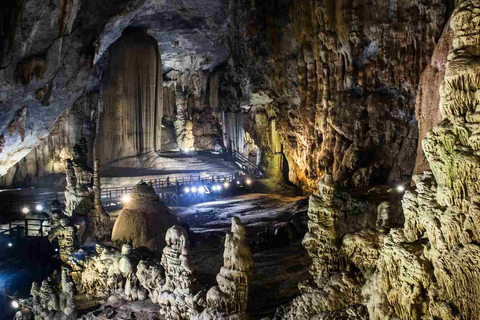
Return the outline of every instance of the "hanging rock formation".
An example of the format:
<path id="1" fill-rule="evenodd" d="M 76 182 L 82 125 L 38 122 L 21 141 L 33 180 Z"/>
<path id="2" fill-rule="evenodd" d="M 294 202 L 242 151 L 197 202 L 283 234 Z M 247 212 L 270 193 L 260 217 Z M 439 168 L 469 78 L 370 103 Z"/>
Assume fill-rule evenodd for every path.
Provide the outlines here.
<path id="1" fill-rule="evenodd" d="M 104 79 L 104 92 L 105 104 L 102 116 L 100 140 L 98 148 L 98 155 L 101 167 L 106 168 L 111 161 L 161 149 L 161 135 L 163 95 L 161 59 L 159 55 L 157 41 L 143 32 L 127 30 L 109 49 L 109 61 L 108 70 Z"/>
<path id="2" fill-rule="evenodd" d="M 139 183 L 130 196 L 131 200 L 125 204 L 115 223 L 111 237 L 112 241 L 117 241 L 122 243 L 131 242 L 134 248 L 145 247 L 158 254 L 160 253 L 165 245 L 165 236 L 169 228 L 176 224 L 179 224 L 179 220 L 163 202 L 159 198 L 152 186 L 144 183 Z"/>

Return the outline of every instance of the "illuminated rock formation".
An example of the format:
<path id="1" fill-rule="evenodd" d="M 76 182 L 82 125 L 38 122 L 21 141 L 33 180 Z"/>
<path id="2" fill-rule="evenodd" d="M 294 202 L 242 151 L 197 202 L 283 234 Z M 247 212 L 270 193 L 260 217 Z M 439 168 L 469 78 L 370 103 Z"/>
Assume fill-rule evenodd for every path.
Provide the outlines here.
<path id="1" fill-rule="evenodd" d="M 112 234 L 112 240 L 122 243 L 131 242 L 134 248 L 145 247 L 159 254 L 165 245 L 165 236 L 168 229 L 179 222 L 178 218 L 171 211 L 159 198 L 152 186 L 143 183 L 139 183 L 130 196 L 130 201 L 126 203 L 115 222 Z"/>
<path id="2" fill-rule="evenodd" d="M 189 257 L 189 245 L 187 232 L 181 227 L 176 225 L 167 230 L 165 238 L 167 245 L 163 250 L 161 264 L 165 270 L 165 282 L 162 287 L 162 291 L 157 301 L 161 305 L 160 315 L 168 319 L 191 319 L 199 314 L 202 309 L 203 301 L 201 297 L 205 294 L 199 293 L 195 294 L 195 284 L 194 269 Z"/>
<path id="3" fill-rule="evenodd" d="M 28 314 L 33 314 L 35 319 L 44 320 L 58 319 L 71 320 L 76 319 L 76 307 L 74 297 L 74 284 L 67 274 L 67 271 L 63 268 L 60 280 L 49 277 L 42 281 L 41 285 L 35 281 L 32 285 L 31 292 L 31 298 L 20 300 L 21 312 L 16 314 L 15 319 L 22 319 L 19 317 L 24 317 L 23 319 L 28 319 Z"/>
<path id="4" fill-rule="evenodd" d="M 48 235 L 49 241 L 52 242 L 57 241 L 59 248 L 59 254 L 62 261 L 66 262 L 68 258 L 72 255 L 75 249 L 78 244 L 76 241 L 76 232 L 70 217 L 67 216 L 60 213 L 53 213 L 51 217 L 51 228 Z"/>
<path id="5" fill-rule="evenodd" d="M 218 318 L 237 319 L 242 319 L 247 318 L 248 286 L 253 274 L 253 256 L 246 240 L 246 232 L 245 228 L 238 217 L 233 217 L 232 222 L 231 233 L 227 234 L 225 241 L 224 260 L 224 264 L 217 276 L 217 286 L 211 288 L 207 293 L 206 299 L 207 309 L 201 314 L 201 319 L 214 319 Z"/>
<path id="6" fill-rule="evenodd" d="M 81 138 L 80 142 L 73 147 L 73 159 L 66 159 L 66 176 L 67 184 L 65 194 L 65 214 L 71 218 L 77 232 L 76 239 L 81 245 L 87 237 L 92 236 L 100 240 L 104 239 L 110 234 L 109 218 L 108 214 L 102 209 L 100 204 L 95 205 L 95 200 L 94 186 L 99 190 L 98 167 L 96 169 L 96 184 L 94 184 L 94 172 L 87 164 L 87 157 L 88 153 L 87 146 L 87 141 Z"/>
<path id="7" fill-rule="evenodd" d="M 148 291 L 148 295 L 150 299 L 153 303 L 158 303 L 162 288 L 166 281 L 165 276 L 165 272 L 161 265 L 157 264 L 156 262 L 152 262 L 143 260 L 138 263 L 136 275 L 139 281 L 140 285 Z"/>
<path id="8" fill-rule="evenodd" d="M 322 234 L 333 235 L 349 222 L 336 222 L 333 229 L 329 219 L 319 219 L 310 213 L 318 207 L 323 208 L 326 197 L 322 197 L 322 206 L 310 203 L 309 214 L 310 220 L 309 225 L 310 233 L 317 220 L 321 220 L 319 236 L 306 236 L 304 242 L 313 260 L 312 273 L 317 286 L 299 284 L 303 294 L 288 307 L 277 311 L 277 318 L 294 319 L 304 319 L 315 315 L 320 316 L 332 315 L 331 311 L 344 312 L 357 305 L 364 304 L 368 312 L 368 317 L 373 320 L 390 319 L 414 320 L 421 319 L 474 319 L 479 313 L 479 289 L 478 276 L 480 272 L 478 260 L 480 249 L 478 245 L 479 231 L 478 183 L 477 179 L 480 160 L 477 150 L 476 137 L 480 121 L 476 115 L 478 78 L 479 32 L 475 22 L 479 16 L 480 4 L 476 1 L 464 1 L 458 6 L 451 20 L 451 27 L 453 34 L 453 50 L 446 65 L 445 80 L 440 90 L 441 106 L 443 120 L 429 132 L 423 142 L 424 152 L 432 170 L 414 176 L 415 188 L 406 191 L 402 203 L 405 220 L 403 228 L 396 227 L 394 210 L 391 203 L 382 202 L 377 208 L 376 230 L 344 234 L 340 246 L 340 253 L 322 249 L 332 243 L 331 239 Z M 340 273 L 328 274 L 329 259 L 323 258 L 326 254 L 341 258 L 332 265 L 340 269 Z M 311 255 L 312 248 L 322 247 L 321 254 Z M 353 263 L 360 271 L 348 270 L 349 263 Z M 336 196 L 333 202 L 337 208 L 340 202 Z"/>
<path id="9" fill-rule="evenodd" d="M 162 68 L 157 43 L 154 38 L 142 32 L 127 30 L 109 49 L 109 61 L 108 70 L 104 79 L 104 91 L 105 104 L 102 117 L 98 149 L 98 157 L 102 168 L 107 168 L 112 161 L 161 149 L 162 101 L 163 90 L 162 81 Z"/>

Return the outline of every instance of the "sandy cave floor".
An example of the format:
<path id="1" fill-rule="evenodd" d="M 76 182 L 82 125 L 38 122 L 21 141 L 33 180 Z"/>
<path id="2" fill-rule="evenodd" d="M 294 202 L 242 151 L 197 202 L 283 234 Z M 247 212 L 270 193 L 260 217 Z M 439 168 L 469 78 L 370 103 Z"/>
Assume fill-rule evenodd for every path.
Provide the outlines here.
<path id="1" fill-rule="evenodd" d="M 307 217 L 308 197 L 287 197 L 271 194 L 263 194 L 253 193 L 185 207 L 176 207 L 172 209 L 190 229 L 189 237 L 190 241 L 191 255 L 195 268 L 195 274 L 200 287 L 208 289 L 216 284 L 216 276 L 223 263 L 223 244 L 225 233 L 229 231 L 231 218 L 235 216 L 240 217 L 247 229 L 251 249 L 254 255 L 255 267 L 253 278 L 249 291 L 249 311 L 253 319 L 260 319 L 266 316 L 272 316 L 278 307 L 292 300 L 298 293 L 298 282 L 308 278 L 310 259 L 300 242 L 307 228 Z M 105 306 L 84 315 L 84 319 L 104 319 L 107 313 L 115 313 L 115 318 L 130 319 L 152 319 L 157 317 L 158 306 L 152 304 L 148 301 L 139 302 L 119 302 L 109 306 Z"/>

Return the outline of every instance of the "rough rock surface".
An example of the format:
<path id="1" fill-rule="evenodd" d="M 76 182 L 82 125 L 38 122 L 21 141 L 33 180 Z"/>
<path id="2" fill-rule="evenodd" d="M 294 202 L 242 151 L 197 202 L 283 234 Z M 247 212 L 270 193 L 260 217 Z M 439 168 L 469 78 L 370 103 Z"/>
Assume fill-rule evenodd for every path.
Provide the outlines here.
<path id="1" fill-rule="evenodd" d="M 165 245 L 165 236 L 169 228 L 176 224 L 179 224 L 179 220 L 161 200 L 155 192 L 152 186 L 144 183 L 139 183 L 130 196 L 130 201 L 125 204 L 115 223 L 111 237 L 112 241 L 116 241 L 122 243 L 131 242 L 134 248 L 145 247 L 155 252 L 160 253 Z"/>
<path id="2" fill-rule="evenodd" d="M 447 24 L 444 29 L 443 33 L 436 46 L 429 65 L 423 71 L 417 93 L 415 108 L 415 115 L 418 122 L 419 130 L 417 152 L 417 156 L 415 163 L 414 174 L 418 174 L 430 168 L 427 160 L 424 154 L 422 146 L 422 142 L 428 132 L 437 124 L 441 121 L 440 100 L 440 87 L 444 80 L 448 54 L 452 51 L 452 39 L 453 35 L 449 24 Z"/>
<path id="3" fill-rule="evenodd" d="M 338 207 L 333 200 L 339 196 L 331 179 L 326 179 L 320 186 L 320 198 L 311 197 L 309 211 L 309 232 L 305 235 L 304 244 L 313 260 L 311 271 L 313 281 L 299 284 L 302 294 L 288 306 L 278 309 L 276 319 L 326 318 L 325 311 L 337 312 L 363 304 L 363 318 L 368 314 L 369 319 L 473 319 L 478 313 L 478 221 L 478 189 L 477 172 L 478 162 L 476 135 L 478 125 L 477 112 L 478 45 L 479 34 L 475 23 L 480 5 L 477 1 L 466 1 L 459 4 L 450 22 L 452 33 L 452 52 L 448 57 L 444 81 L 440 90 L 440 99 L 443 120 L 429 132 L 423 142 L 425 154 L 432 170 L 414 176 L 415 187 L 405 193 L 402 203 L 405 220 L 402 228 L 385 229 L 384 217 L 390 217 L 388 206 L 382 205 L 378 206 L 377 232 L 361 232 L 354 235 L 344 233 L 342 241 L 338 243 L 340 221 Z M 348 314 L 339 314 L 334 319 L 345 319 Z M 347 266 L 351 263 L 357 267 L 352 269 Z M 346 212 L 353 211 L 351 205 Z"/>
<path id="4" fill-rule="evenodd" d="M 247 38 L 246 42 L 239 41 L 232 49 L 232 59 L 224 78 L 238 84 L 235 94 L 223 94 L 222 99 L 245 106 L 248 113 L 248 131 L 262 149 L 274 153 L 269 148 L 269 139 L 259 139 L 258 135 L 263 133 L 255 129 L 256 124 L 267 128 L 274 122 L 282 139 L 283 151 L 288 161 L 291 180 L 309 190 L 315 190 L 315 182 L 326 172 L 332 173 L 335 181 L 348 185 L 357 186 L 396 181 L 410 177 L 414 163 L 417 134 L 414 112 L 415 96 L 421 73 L 428 63 L 444 23 L 445 7 L 442 1 L 420 2 L 351 1 L 346 2 L 298 0 L 270 3 L 258 1 L 252 3 L 251 11 L 237 11 L 239 24 L 245 20 L 249 22 L 238 26 L 234 37 L 238 39 Z"/>

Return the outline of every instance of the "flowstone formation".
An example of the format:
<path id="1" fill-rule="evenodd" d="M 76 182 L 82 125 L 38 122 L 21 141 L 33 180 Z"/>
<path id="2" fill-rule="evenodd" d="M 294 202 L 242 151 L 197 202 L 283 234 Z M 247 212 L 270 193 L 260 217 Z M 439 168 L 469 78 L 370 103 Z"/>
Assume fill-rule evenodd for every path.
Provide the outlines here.
<path id="1" fill-rule="evenodd" d="M 154 38 L 143 32 L 134 29 L 124 31 L 123 35 L 109 48 L 109 64 L 104 80 L 104 93 L 105 105 L 101 121 L 98 154 L 100 165 L 104 168 L 108 167 L 109 163 L 115 160 L 133 156 L 161 149 L 161 134 L 163 109 L 162 102 L 163 89 L 162 84 L 162 67 L 157 43 Z"/>
<path id="2" fill-rule="evenodd" d="M 238 217 L 233 217 L 232 222 L 231 233 L 227 234 L 225 241 L 224 260 L 224 265 L 217 276 L 217 286 L 213 287 L 207 292 L 206 301 L 208 309 L 202 313 L 201 319 L 248 319 L 247 311 L 248 291 L 248 286 L 253 274 L 253 256 L 248 245 L 246 237 L 246 230 Z"/>
<path id="3" fill-rule="evenodd" d="M 145 183 L 140 183 L 134 189 L 130 197 L 130 201 L 125 204 L 115 223 L 111 237 L 112 241 L 124 243 L 131 242 L 134 248 L 145 247 L 159 254 L 165 245 L 165 236 L 168 229 L 179 222 L 178 218 L 172 212 L 161 200 L 152 186 Z"/>

